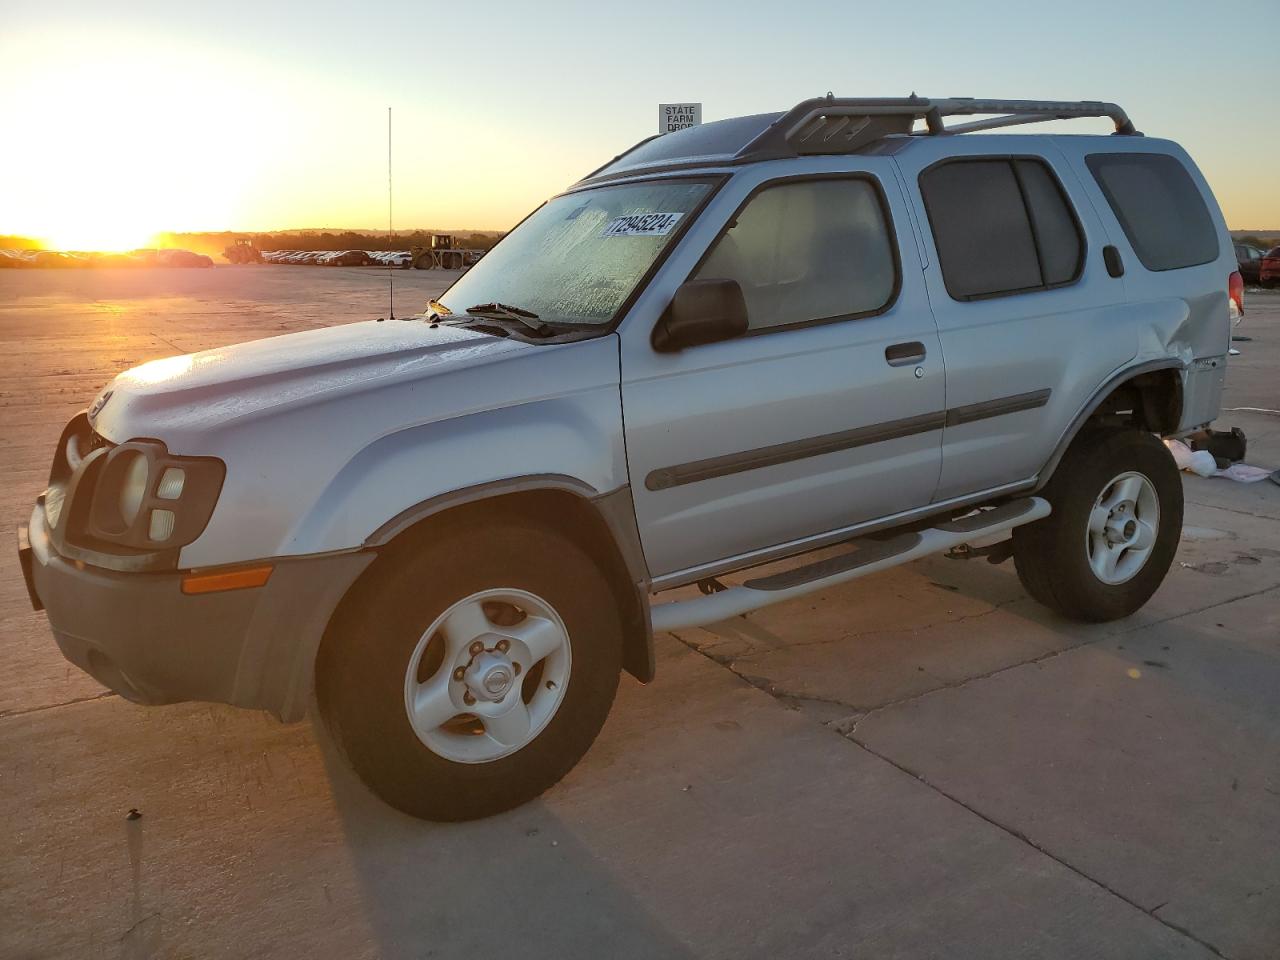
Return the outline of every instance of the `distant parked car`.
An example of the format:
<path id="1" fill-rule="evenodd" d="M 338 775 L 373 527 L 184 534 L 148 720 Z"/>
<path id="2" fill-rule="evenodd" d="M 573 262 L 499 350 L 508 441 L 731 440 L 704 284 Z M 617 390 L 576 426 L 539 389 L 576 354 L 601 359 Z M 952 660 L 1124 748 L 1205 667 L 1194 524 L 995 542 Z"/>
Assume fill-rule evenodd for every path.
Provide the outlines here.
<path id="1" fill-rule="evenodd" d="M 139 260 L 131 254 L 126 252 L 101 252 L 88 255 L 89 266 L 100 268 L 123 268 L 141 266 Z"/>
<path id="2" fill-rule="evenodd" d="M 156 258 L 157 265 L 165 267 L 211 267 L 213 263 L 212 259 L 205 255 L 182 249 L 164 249 L 157 251 Z"/>
<path id="3" fill-rule="evenodd" d="M 1262 261 L 1265 255 L 1265 251 L 1249 244 L 1237 243 L 1233 245 L 1239 271 L 1246 284 L 1260 284 L 1260 273 Z"/>
<path id="4" fill-rule="evenodd" d="M 0 249 L 0 268 L 22 268 L 34 266 L 31 252 L 12 249 Z"/>
<path id="5" fill-rule="evenodd" d="M 1263 287 L 1270 288 L 1280 285 L 1280 244 L 1266 251 L 1261 261 L 1259 276 L 1259 282 Z"/>
<path id="6" fill-rule="evenodd" d="M 413 266 L 414 259 L 413 254 L 407 251 L 373 251 L 368 254 L 376 265 L 407 269 Z"/>
<path id="7" fill-rule="evenodd" d="M 339 258 L 338 265 L 347 266 L 367 266 L 373 261 L 364 250 L 349 250 L 343 252 Z"/>
<path id="8" fill-rule="evenodd" d="M 32 256 L 32 265 L 43 268 L 64 268 L 82 266 L 86 265 L 86 261 L 82 258 L 58 251 L 41 250 L 35 252 Z"/>
<path id="9" fill-rule="evenodd" d="M 372 261 L 366 252 L 359 250 L 344 250 L 342 251 L 330 251 L 321 255 L 318 261 L 322 266 L 363 266 L 368 264 Z"/>

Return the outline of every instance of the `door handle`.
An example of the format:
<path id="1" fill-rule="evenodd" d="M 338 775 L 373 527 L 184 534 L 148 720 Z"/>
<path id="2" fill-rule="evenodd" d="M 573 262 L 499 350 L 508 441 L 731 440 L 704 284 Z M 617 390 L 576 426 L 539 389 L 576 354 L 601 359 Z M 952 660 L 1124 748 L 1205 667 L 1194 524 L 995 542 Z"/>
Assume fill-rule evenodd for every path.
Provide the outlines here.
<path id="1" fill-rule="evenodd" d="M 926 356 L 926 348 L 922 342 L 912 341 L 891 345 L 885 349 L 885 357 L 888 364 L 895 367 L 908 365 L 922 362 Z"/>
<path id="2" fill-rule="evenodd" d="M 1125 271 L 1123 261 L 1119 251 L 1114 245 L 1108 245 L 1103 247 L 1103 260 L 1109 275 L 1113 278 L 1118 278 L 1123 276 Z"/>

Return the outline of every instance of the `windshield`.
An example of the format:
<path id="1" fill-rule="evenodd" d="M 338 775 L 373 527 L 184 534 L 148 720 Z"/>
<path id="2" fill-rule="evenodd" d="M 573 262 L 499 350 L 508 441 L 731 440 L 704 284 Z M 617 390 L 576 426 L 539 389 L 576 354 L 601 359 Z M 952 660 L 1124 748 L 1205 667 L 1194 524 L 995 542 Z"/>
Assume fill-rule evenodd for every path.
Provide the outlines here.
<path id="1" fill-rule="evenodd" d="M 464 315 L 468 307 L 500 304 L 530 312 L 546 323 L 608 324 L 655 261 L 678 234 L 714 184 L 710 181 L 688 179 L 657 181 L 602 187 L 556 197 L 528 217 L 437 300 L 454 315 Z"/>

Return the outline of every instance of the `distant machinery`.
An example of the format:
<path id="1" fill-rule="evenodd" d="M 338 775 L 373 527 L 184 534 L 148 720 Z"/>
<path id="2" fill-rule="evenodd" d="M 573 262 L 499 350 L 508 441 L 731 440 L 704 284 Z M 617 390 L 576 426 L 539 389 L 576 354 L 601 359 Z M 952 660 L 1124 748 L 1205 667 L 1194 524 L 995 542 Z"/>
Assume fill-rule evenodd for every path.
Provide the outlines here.
<path id="1" fill-rule="evenodd" d="M 251 240 L 247 238 L 236 238 L 232 244 L 224 249 L 223 255 L 231 264 L 245 264 L 262 262 L 262 254 Z"/>
<path id="2" fill-rule="evenodd" d="M 461 269 L 478 261 L 482 251 L 461 248 L 457 244 L 455 236 L 446 234 L 431 234 L 428 247 L 413 247 L 413 266 L 419 269 Z"/>

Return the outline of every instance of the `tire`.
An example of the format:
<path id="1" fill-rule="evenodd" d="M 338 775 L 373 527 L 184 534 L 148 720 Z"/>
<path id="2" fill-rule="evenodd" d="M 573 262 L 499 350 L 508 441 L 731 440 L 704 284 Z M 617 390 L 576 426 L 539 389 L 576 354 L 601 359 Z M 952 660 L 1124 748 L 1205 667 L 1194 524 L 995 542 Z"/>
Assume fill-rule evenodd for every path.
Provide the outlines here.
<path id="1" fill-rule="evenodd" d="M 330 624 L 317 659 L 316 694 L 319 712 L 338 750 L 371 790 L 399 811 L 427 820 L 462 821 L 496 814 L 531 800 L 559 781 L 583 756 L 602 727 L 614 698 L 621 668 L 622 626 L 608 581 L 587 554 L 572 541 L 529 520 L 434 527 L 430 538 L 380 558 Z M 485 691 L 494 679 L 510 681 L 500 702 L 488 702 Z M 513 696 L 522 701 L 527 727 L 522 726 Z M 436 717 L 456 709 L 453 718 L 436 725 Z M 410 719 L 410 704 L 428 704 Z M 536 654 L 556 643 L 555 651 L 535 660 Z"/>
<path id="2" fill-rule="evenodd" d="M 1026 591 L 1036 600 L 1070 619 L 1099 623 L 1126 617 L 1142 607 L 1164 580 L 1179 543 L 1183 517 L 1183 493 L 1180 473 L 1166 447 L 1154 436 L 1136 429 L 1091 431 L 1074 441 L 1042 494 L 1054 508 L 1049 517 L 1013 530 L 1014 559 L 1018 575 Z"/>

